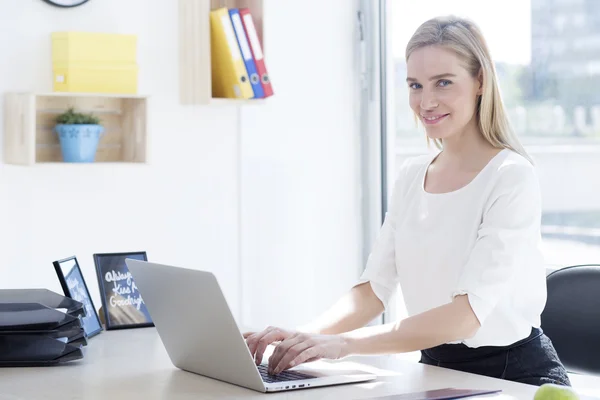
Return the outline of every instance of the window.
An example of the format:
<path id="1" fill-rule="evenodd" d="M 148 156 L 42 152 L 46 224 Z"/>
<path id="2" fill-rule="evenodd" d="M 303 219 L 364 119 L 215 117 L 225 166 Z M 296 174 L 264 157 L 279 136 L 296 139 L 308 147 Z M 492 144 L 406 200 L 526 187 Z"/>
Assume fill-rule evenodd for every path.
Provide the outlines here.
<path id="1" fill-rule="evenodd" d="M 383 97 L 387 114 L 394 115 L 385 122 L 387 133 L 386 146 L 391 146 L 394 157 L 388 164 L 386 185 L 393 184 L 395 169 L 404 159 L 427 151 L 424 131 L 417 127 L 409 106 L 404 53 L 407 42 L 418 26 L 427 19 L 438 15 L 449 14 L 468 17 L 477 23 L 485 35 L 497 68 L 502 95 L 513 125 L 536 164 L 543 196 L 543 251 L 549 267 L 553 268 L 582 263 L 600 263 L 600 89 L 600 2 L 595 0 L 563 0 L 559 1 L 525 0 L 507 0 L 492 12 L 488 3 L 475 0 L 430 0 L 426 2 L 415 2 L 382 0 L 387 8 L 384 31 L 387 45 L 382 47 L 382 63 L 388 66 L 383 82 L 387 96 Z"/>

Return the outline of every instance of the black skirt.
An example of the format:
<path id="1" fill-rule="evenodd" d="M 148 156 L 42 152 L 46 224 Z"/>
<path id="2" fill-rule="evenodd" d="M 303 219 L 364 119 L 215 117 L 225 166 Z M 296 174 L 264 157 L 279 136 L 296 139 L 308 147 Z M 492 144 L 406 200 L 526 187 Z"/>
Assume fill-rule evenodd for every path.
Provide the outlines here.
<path id="1" fill-rule="evenodd" d="M 545 335 L 541 329 L 533 328 L 530 336 L 509 346 L 487 346 L 476 348 L 471 348 L 462 344 L 446 344 L 421 351 L 421 363 L 518 382 L 540 386 L 546 383 L 568 386 L 572 386 L 567 373 L 558 356 L 550 339 Z"/>

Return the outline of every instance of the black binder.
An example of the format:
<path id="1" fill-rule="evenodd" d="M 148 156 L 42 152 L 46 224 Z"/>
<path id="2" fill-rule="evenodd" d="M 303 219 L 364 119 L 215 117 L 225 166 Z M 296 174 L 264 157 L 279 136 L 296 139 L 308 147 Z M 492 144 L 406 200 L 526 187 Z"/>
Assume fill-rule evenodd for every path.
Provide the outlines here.
<path id="1" fill-rule="evenodd" d="M 12 304 L 17 303 L 38 303 L 54 309 L 66 309 L 66 314 L 76 317 L 82 317 L 86 316 L 85 306 L 82 303 L 54 292 L 47 289 L 0 289 L 0 303 L 8 303 Z"/>
<path id="2" fill-rule="evenodd" d="M 82 359 L 84 355 L 81 346 L 76 346 L 62 342 L 61 340 L 40 335 L 4 335 L 0 333 L 0 367 L 46 366 L 59 364 L 75 360 Z"/>
<path id="3" fill-rule="evenodd" d="M 53 338 L 66 339 L 66 343 L 87 345 L 87 340 L 81 319 L 66 314 L 54 309 L 35 303 L 0 303 L 0 334 L 7 335 L 39 335 Z"/>
<path id="4" fill-rule="evenodd" d="M 83 327 L 82 318 L 85 314 L 85 309 L 82 303 L 45 289 L 1 289 L 0 294 L 0 367 L 42 366 L 59 364 L 83 358 L 83 347 L 87 345 L 87 337 Z"/>

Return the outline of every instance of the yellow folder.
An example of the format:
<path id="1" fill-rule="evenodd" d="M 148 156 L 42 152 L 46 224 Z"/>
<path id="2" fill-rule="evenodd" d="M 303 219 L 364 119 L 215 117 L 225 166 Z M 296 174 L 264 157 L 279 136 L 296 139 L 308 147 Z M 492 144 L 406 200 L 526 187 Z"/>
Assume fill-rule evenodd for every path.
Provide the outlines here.
<path id="1" fill-rule="evenodd" d="M 137 51 L 137 35 L 75 31 L 52 32 L 53 90 L 59 92 L 127 93 L 137 93 L 138 78 Z"/>
<path id="2" fill-rule="evenodd" d="M 254 94 L 232 25 L 229 13 L 227 8 L 220 8 L 210 11 L 211 35 L 211 43 L 212 91 L 213 97 L 234 98 L 240 98 L 247 99 L 252 98 Z"/>

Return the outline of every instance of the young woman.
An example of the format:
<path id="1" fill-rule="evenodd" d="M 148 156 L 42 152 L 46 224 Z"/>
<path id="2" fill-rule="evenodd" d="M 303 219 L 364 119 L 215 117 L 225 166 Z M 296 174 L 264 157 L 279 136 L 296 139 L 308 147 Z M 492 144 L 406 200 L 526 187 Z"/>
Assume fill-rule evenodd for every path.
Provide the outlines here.
<path id="1" fill-rule="evenodd" d="M 569 378 L 550 341 L 540 329 L 540 316 L 546 301 L 545 270 L 540 249 L 541 200 L 537 178 L 532 163 L 512 131 L 500 95 L 494 66 L 481 31 L 471 21 L 453 17 L 442 17 L 427 21 L 417 29 L 407 46 L 406 53 L 410 105 L 416 117 L 425 127 L 427 139 L 435 142 L 440 151 L 436 154 L 412 158 L 402 165 L 394 187 L 390 207 L 359 284 L 312 324 L 294 332 L 270 326 L 264 331 L 244 334 L 257 363 L 261 363 L 264 351 L 269 344 L 278 342 L 269 361 L 270 372 L 274 374 L 302 363 L 322 358 L 335 359 L 355 354 L 388 354 L 421 350 L 421 363 L 445 367 L 535 385 L 550 383 L 570 386 Z M 395 323 L 363 327 L 385 309 L 399 283 L 409 317 Z"/>

